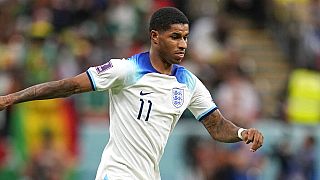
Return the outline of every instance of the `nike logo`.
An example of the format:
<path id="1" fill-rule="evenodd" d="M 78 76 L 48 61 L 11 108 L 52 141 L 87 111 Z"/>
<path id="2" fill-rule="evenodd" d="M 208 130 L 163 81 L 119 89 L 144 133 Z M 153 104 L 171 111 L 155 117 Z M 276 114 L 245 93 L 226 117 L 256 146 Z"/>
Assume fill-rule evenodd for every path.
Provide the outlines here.
<path id="1" fill-rule="evenodd" d="M 147 95 L 152 93 L 154 92 L 145 92 L 145 93 L 142 91 L 140 91 L 140 95 L 142 96 Z"/>

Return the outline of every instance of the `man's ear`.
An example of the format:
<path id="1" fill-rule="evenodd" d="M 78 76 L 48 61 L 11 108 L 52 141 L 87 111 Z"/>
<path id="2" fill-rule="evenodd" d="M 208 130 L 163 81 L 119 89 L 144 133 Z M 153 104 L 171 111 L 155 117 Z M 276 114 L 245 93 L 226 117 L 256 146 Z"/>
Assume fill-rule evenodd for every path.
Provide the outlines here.
<path id="1" fill-rule="evenodd" d="M 159 32 L 155 30 L 151 30 L 150 35 L 151 40 L 154 44 L 158 44 L 159 42 Z"/>

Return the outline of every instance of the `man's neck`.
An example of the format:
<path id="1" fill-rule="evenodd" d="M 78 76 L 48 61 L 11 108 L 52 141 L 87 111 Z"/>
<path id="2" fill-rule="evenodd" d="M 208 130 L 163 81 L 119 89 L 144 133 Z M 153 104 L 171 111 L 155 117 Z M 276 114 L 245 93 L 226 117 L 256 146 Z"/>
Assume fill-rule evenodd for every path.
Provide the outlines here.
<path id="1" fill-rule="evenodd" d="M 172 64 L 167 63 L 165 60 L 161 59 L 161 58 L 157 52 L 158 51 L 155 51 L 151 49 L 150 50 L 150 61 L 152 65 L 156 70 L 162 74 L 172 75 L 171 74 L 172 68 Z"/>

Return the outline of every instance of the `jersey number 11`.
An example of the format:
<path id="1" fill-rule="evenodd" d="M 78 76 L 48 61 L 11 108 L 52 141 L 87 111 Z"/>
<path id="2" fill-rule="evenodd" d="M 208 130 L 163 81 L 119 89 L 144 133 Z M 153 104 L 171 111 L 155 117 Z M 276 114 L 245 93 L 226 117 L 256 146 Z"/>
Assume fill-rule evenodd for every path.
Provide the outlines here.
<path id="1" fill-rule="evenodd" d="M 140 107 L 139 113 L 137 119 L 140 120 L 143 110 L 144 104 L 144 100 L 142 99 L 140 99 L 141 104 Z M 149 99 L 147 102 L 148 102 L 149 106 L 145 120 L 146 121 L 148 121 L 150 112 L 152 107 L 152 103 Z"/>

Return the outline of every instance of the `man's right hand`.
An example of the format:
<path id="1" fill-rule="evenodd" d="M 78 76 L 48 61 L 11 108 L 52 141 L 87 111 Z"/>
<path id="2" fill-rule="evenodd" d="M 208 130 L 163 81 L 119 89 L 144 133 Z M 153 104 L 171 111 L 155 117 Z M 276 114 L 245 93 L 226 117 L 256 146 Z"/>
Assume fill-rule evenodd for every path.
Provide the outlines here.
<path id="1" fill-rule="evenodd" d="M 10 105 L 10 100 L 8 96 L 0 96 L 0 111 L 4 110 L 4 109 Z"/>

